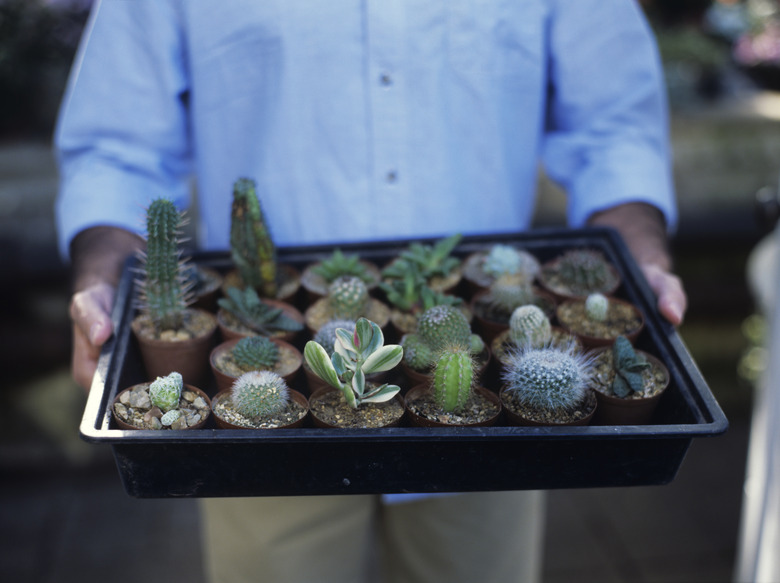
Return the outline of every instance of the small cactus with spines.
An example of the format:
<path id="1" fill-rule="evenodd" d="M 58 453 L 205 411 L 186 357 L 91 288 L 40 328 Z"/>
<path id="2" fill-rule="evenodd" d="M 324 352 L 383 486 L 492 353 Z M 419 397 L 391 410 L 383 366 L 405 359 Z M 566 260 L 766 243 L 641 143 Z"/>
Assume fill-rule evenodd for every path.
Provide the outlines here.
<path id="1" fill-rule="evenodd" d="M 245 284 L 258 290 L 263 297 L 275 297 L 277 293 L 277 259 L 276 248 L 267 225 L 256 191 L 256 183 L 248 178 L 240 178 L 234 183 L 231 213 L 231 226 L 230 239 L 231 257 Z"/>
<path id="2" fill-rule="evenodd" d="M 600 251 L 593 249 L 571 249 L 562 254 L 557 262 L 556 272 L 559 279 L 574 295 L 585 296 L 593 292 L 603 292 L 611 288 L 615 282 L 615 276 L 606 257 Z"/>
<path id="3" fill-rule="evenodd" d="M 231 388 L 231 401 L 236 411 L 245 417 L 253 420 L 270 418 L 285 409 L 289 401 L 289 389 L 284 379 L 276 373 L 267 371 L 252 371 L 242 374 L 233 384 Z"/>
<path id="4" fill-rule="evenodd" d="M 523 405 L 532 410 L 540 412 L 562 413 L 574 411 L 584 403 L 588 395 L 593 371 L 593 359 L 577 350 L 574 343 L 564 345 L 552 346 L 539 349 L 528 349 L 515 351 L 508 354 L 502 376 L 507 391 L 512 391 Z"/>
<path id="5" fill-rule="evenodd" d="M 182 258 L 180 248 L 181 229 L 184 224 L 183 214 L 177 209 L 172 201 L 161 198 L 152 201 L 146 211 L 146 252 L 139 254 L 141 260 L 138 303 L 142 312 L 148 316 L 158 333 L 163 330 L 177 330 L 182 327 L 187 307 L 193 300 L 186 279 L 185 262 Z"/>
<path id="6" fill-rule="evenodd" d="M 534 303 L 536 296 L 531 281 L 517 274 L 505 274 L 496 278 L 490 286 L 489 291 L 490 304 L 495 308 L 498 313 L 503 314 L 510 315 L 517 307 Z"/>
<path id="7" fill-rule="evenodd" d="M 588 295 L 585 301 L 584 307 L 586 316 L 591 320 L 597 322 L 602 322 L 606 321 L 609 307 L 609 301 L 607 297 L 600 293 L 596 292 Z"/>
<path id="8" fill-rule="evenodd" d="M 170 426 L 178 420 L 181 416 L 181 411 L 177 409 L 172 409 L 161 416 L 160 421 L 161 425 L 166 426 Z"/>
<path id="9" fill-rule="evenodd" d="M 529 304 L 515 309 L 510 318 L 509 323 L 509 338 L 514 345 L 523 347 L 528 346 L 536 348 L 541 348 L 550 342 L 552 337 L 552 329 L 550 321 L 546 314 L 537 306 Z"/>
<path id="10" fill-rule="evenodd" d="M 149 385 L 149 395 L 152 405 L 158 407 L 161 411 L 166 412 L 178 408 L 183 386 L 183 379 L 181 374 L 177 372 L 173 372 L 164 377 L 158 377 Z"/>
<path id="11" fill-rule="evenodd" d="M 239 368 L 246 372 L 254 370 L 271 370 L 279 360 L 280 354 L 279 346 L 269 338 L 262 336 L 251 336 L 240 339 L 231 350 L 232 356 Z"/>
<path id="12" fill-rule="evenodd" d="M 343 276 L 338 278 L 329 285 L 327 298 L 328 306 L 332 318 L 355 320 L 364 315 L 368 307 L 370 298 L 366 285 L 360 278 L 351 276 Z"/>
<path id="13" fill-rule="evenodd" d="M 449 305 L 439 305 L 428 309 L 419 316 L 417 322 L 417 331 L 404 336 L 402 343 L 405 353 L 405 360 L 406 364 L 416 370 L 424 370 L 433 366 L 436 358 L 441 351 L 447 347 L 460 347 L 466 349 L 472 354 L 479 354 L 484 348 L 484 343 L 478 335 L 472 333 L 468 320 L 461 310 Z"/>
<path id="14" fill-rule="evenodd" d="M 494 277 L 499 277 L 503 275 L 520 275 L 525 281 L 530 282 L 534 279 L 541 269 L 539 262 L 534 256 L 527 252 L 508 245 L 498 244 L 492 246 L 485 258 L 483 264 L 483 271 L 488 274 Z"/>
<path id="15" fill-rule="evenodd" d="M 457 412 L 463 409 L 471 393 L 474 380 L 474 362 L 469 350 L 459 346 L 452 346 L 444 349 L 437 357 L 434 370 L 433 381 L 434 398 L 437 404 L 446 412 Z"/>
<path id="16" fill-rule="evenodd" d="M 340 328 L 345 329 L 350 332 L 354 332 L 356 324 L 354 320 L 342 319 L 335 319 L 327 322 L 319 329 L 314 333 L 313 340 L 322 346 L 330 356 L 334 352 L 337 339 L 336 330 Z"/>

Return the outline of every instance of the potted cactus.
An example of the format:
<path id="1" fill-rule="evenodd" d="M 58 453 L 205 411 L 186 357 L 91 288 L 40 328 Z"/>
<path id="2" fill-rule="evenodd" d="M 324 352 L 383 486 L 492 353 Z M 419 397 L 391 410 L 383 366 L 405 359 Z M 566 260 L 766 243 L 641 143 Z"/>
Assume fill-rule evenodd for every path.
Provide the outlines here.
<path id="1" fill-rule="evenodd" d="M 539 277 L 540 284 L 550 292 L 562 299 L 582 299 L 591 293 L 597 292 L 607 295 L 613 294 L 622 282 L 618 271 L 599 250 L 587 248 L 574 248 L 566 251 L 559 256 L 543 264 Z"/>
<path id="2" fill-rule="evenodd" d="M 228 287 L 226 291 L 226 296 L 217 300 L 218 309 L 217 314 L 217 321 L 224 340 L 234 339 L 254 335 L 263 335 L 289 341 L 293 341 L 300 330 L 304 329 L 304 318 L 302 313 L 292 305 L 287 302 L 269 298 L 261 299 L 254 288 L 248 287 L 243 290 L 235 287 Z"/>
<path id="3" fill-rule="evenodd" d="M 411 388 L 405 397 L 405 403 L 412 425 L 432 427 L 447 426 L 487 426 L 495 424 L 501 412 L 500 400 L 496 394 L 478 385 L 474 368 L 474 360 L 468 348 L 457 346 L 447 346 L 439 354 L 435 362 L 432 383 Z"/>
<path id="4" fill-rule="evenodd" d="M 338 278 L 342 276 L 352 276 L 360 278 L 366 285 L 369 291 L 375 289 L 381 278 L 380 269 L 372 262 L 362 259 L 358 255 L 352 254 L 348 255 L 343 253 L 340 248 L 335 248 L 329 256 L 319 261 L 306 265 L 301 274 L 301 285 L 308 292 L 311 302 L 327 294 L 329 285 Z"/>
<path id="5" fill-rule="evenodd" d="M 527 347 L 508 353 L 502 376 L 503 386 L 499 394 L 506 414 L 512 423 L 520 425 L 584 425 L 590 422 L 596 409 L 597 400 L 590 386 L 593 375 L 593 361 L 591 356 L 577 350 L 574 344 L 536 348 Z"/>
<path id="6" fill-rule="evenodd" d="M 301 352 L 293 345 L 280 339 L 261 336 L 250 336 L 223 342 L 214 348 L 210 355 L 209 362 L 216 381 L 218 391 L 228 388 L 238 377 L 247 372 L 255 370 L 271 370 L 290 383 L 294 380 L 302 365 L 303 359 Z"/>
<path id="7" fill-rule="evenodd" d="M 306 343 L 304 350 L 304 357 L 311 370 L 330 386 L 314 392 L 309 398 L 310 410 L 315 423 L 322 427 L 381 427 L 399 424 L 404 413 L 403 405 L 398 396 L 400 386 L 384 383 L 377 386 L 366 379 L 369 374 L 392 370 L 402 360 L 403 350 L 399 345 L 384 345 L 384 338 L 381 329 L 376 323 L 359 317 L 352 332 L 346 329 L 336 329 L 337 338 L 333 354 L 329 355 L 325 348 L 313 340 Z"/>
<path id="8" fill-rule="evenodd" d="M 462 277 L 461 260 L 453 255 L 455 248 L 462 238 L 462 234 L 455 234 L 446 238 L 439 240 L 432 244 L 412 243 L 404 250 L 382 270 L 382 276 L 384 281 L 388 282 L 395 279 L 403 279 L 409 269 L 416 269 L 431 289 L 442 292 L 452 292 L 460 282 Z"/>
<path id="9" fill-rule="evenodd" d="M 305 396 L 289 387 L 284 378 L 269 370 L 253 370 L 241 375 L 228 387 L 219 391 L 212 400 L 212 408 L 217 427 L 221 429 L 287 429 L 300 427 L 305 423 L 308 413 L 308 403 Z"/>
<path id="10" fill-rule="evenodd" d="M 508 275 L 521 277 L 523 281 L 531 283 L 535 280 L 541 269 L 539 261 L 529 252 L 511 245 L 497 243 L 486 249 L 474 252 L 467 256 L 463 263 L 463 279 L 468 285 L 469 289 L 468 293 L 469 297 L 480 291 L 486 290 L 499 277 Z"/>
<path id="11" fill-rule="evenodd" d="M 611 347 L 604 347 L 594 350 L 594 374 L 592 383 L 598 402 L 598 410 L 593 424 L 606 425 L 633 425 L 646 424 L 650 422 L 661 396 L 670 383 L 670 375 L 668 369 L 658 358 L 646 352 L 636 350 L 625 336 L 619 336 Z"/>
<path id="12" fill-rule="evenodd" d="M 176 430 L 185 429 L 196 429 L 205 425 L 211 410 L 211 403 L 207 395 L 200 388 L 184 384 L 182 375 L 174 371 L 164 377 L 157 377 L 154 381 L 136 384 L 121 391 L 115 398 L 112 405 L 112 413 L 115 421 L 121 429 Z"/>
<path id="13" fill-rule="evenodd" d="M 336 332 L 339 329 L 344 329 L 351 333 L 355 330 L 356 321 L 345 319 L 335 319 L 327 322 L 313 334 L 312 340 L 324 348 L 327 354 L 332 357 L 334 352 L 337 339 Z M 326 382 L 316 375 L 308 364 L 305 359 L 302 366 L 307 380 L 307 384 L 310 394 L 316 390 L 323 387 L 329 386 Z M 383 373 L 374 373 L 377 374 L 385 374 Z"/>
<path id="14" fill-rule="evenodd" d="M 491 353 L 498 363 L 506 364 L 508 353 L 527 347 L 540 348 L 550 345 L 565 345 L 573 342 L 577 348 L 582 349 L 581 344 L 576 336 L 557 326 L 553 326 L 547 314 L 536 305 L 530 304 L 516 308 L 510 319 L 508 329 L 502 332 L 493 339 L 490 345 Z"/>
<path id="15" fill-rule="evenodd" d="M 179 247 L 183 216 L 169 199 L 155 199 L 146 210 L 147 230 L 146 252 L 140 255 L 137 303 L 140 312 L 131 324 L 134 335 L 138 342 L 148 378 L 166 375 L 174 370 L 182 374 L 185 383 L 198 384 L 208 369 L 208 356 L 217 326 L 214 315 L 203 310 L 188 307 L 193 299 L 185 280 L 186 261 L 182 259 Z"/>
<path id="16" fill-rule="evenodd" d="M 257 195 L 255 182 L 248 178 L 240 178 L 234 184 L 231 214 L 230 249 L 231 257 L 236 269 L 225 276 L 224 287 L 253 287 L 261 297 L 292 302 L 300 287 L 300 272 L 290 265 L 278 263 L 276 248 L 265 220 L 261 205 Z"/>
<path id="17" fill-rule="evenodd" d="M 586 348 L 590 348 L 612 344 L 618 336 L 625 335 L 632 341 L 636 339 L 644 326 L 644 318 L 640 309 L 630 302 L 618 298 L 608 297 L 600 293 L 592 293 L 584 299 L 572 299 L 562 302 L 556 309 L 556 315 L 561 326 L 578 337 Z"/>
<path id="18" fill-rule="evenodd" d="M 387 327 L 390 317 L 390 309 L 385 303 L 370 296 L 366 285 L 360 278 L 353 276 L 342 276 L 331 282 L 326 296 L 315 301 L 304 311 L 304 318 L 306 325 L 313 334 L 326 323 L 334 319 L 343 319 L 356 320 L 363 317 L 375 322 L 382 328 Z"/>

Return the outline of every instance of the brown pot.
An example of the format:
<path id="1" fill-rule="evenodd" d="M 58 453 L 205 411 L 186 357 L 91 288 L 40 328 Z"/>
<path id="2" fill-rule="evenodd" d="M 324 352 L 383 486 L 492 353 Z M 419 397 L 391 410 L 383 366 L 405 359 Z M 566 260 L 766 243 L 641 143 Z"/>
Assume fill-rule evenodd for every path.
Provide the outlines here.
<path id="1" fill-rule="evenodd" d="M 589 395 L 588 410 L 585 416 L 577 420 L 557 422 L 553 421 L 545 423 L 528 417 L 515 409 L 507 398 L 506 389 L 503 387 L 499 394 L 505 415 L 508 420 L 512 425 L 525 426 L 582 426 L 589 425 L 592 421 L 597 409 L 597 400 L 594 394 L 595 391 L 591 391 Z"/>
<path id="2" fill-rule="evenodd" d="M 302 365 L 303 357 L 300 351 L 288 342 L 275 338 L 271 338 L 272 342 L 279 346 L 280 354 L 286 354 L 286 359 L 280 359 L 280 364 L 288 361 L 289 365 L 283 368 L 278 366 L 271 370 L 281 376 L 290 386 L 297 375 Z M 219 356 L 231 350 L 239 342 L 240 338 L 221 343 L 212 350 L 209 357 L 209 363 L 217 385 L 217 391 L 220 392 L 230 388 L 239 375 L 234 375 L 219 369 L 217 366 L 217 360 Z"/>
<path id="3" fill-rule="evenodd" d="M 422 415 L 418 414 L 410 404 L 417 399 L 423 398 L 424 399 L 433 400 L 433 392 L 430 386 L 426 384 L 424 385 L 418 385 L 410 389 L 405 396 L 404 401 L 410 425 L 420 427 L 464 427 L 491 426 L 495 424 L 499 418 L 501 413 L 501 402 L 497 394 L 483 387 L 479 386 L 474 388 L 473 392 L 478 398 L 497 405 L 497 412 L 486 420 L 470 422 L 447 422 L 434 420 Z"/>
<path id="4" fill-rule="evenodd" d="M 223 309 L 217 310 L 217 320 L 223 342 L 224 341 L 256 335 L 258 333 L 250 329 L 237 322 L 234 318 Z M 281 309 L 287 316 L 304 325 L 304 318 L 302 313 L 290 303 L 281 300 L 267 299 L 262 299 L 262 302 L 274 308 Z M 276 331 L 269 336 L 289 342 L 293 342 L 301 331 Z"/>
<path id="5" fill-rule="evenodd" d="M 585 348 L 596 348 L 602 346 L 611 346 L 614 342 L 618 335 L 624 335 L 633 343 L 644 328 L 644 317 L 641 311 L 638 307 L 628 301 L 612 297 L 608 297 L 609 304 L 623 306 L 629 308 L 639 323 L 631 329 L 621 330 L 615 334 L 607 337 L 592 335 L 584 331 L 578 326 L 577 322 L 570 322 L 565 320 L 562 316 L 567 309 L 571 306 L 579 306 L 584 305 L 585 300 L 581 299 L 575 300 L 567 300 L 563 302 L 557 307 L 556 312 L 557 319 L 561 326 L 579 338 Z"/>
<path id="6" fill-rule="evenodd" d="M 306 422 L 308 415 L 308 400 L 304 395 L 297 391 L 292 389 L 288 389 L 288 393 L 291 399 L 304 408 L 304 412 L 299 419 L 290 423 L 266 428 L 256 428 L 233 424 L 221 417 L 217 410 L 218 406 L 223 399 L 230 399 L 231 389 L 226 389 L 217 393 L 212 400 L 212 411 L 217 427 L 221 429 L 239 429 L 244 430 L 261 429 L 289 429 L 302 427 Z"/>
<path id="7" fill-rule="evenodd" d="M 205 380 L 209 366 L 208 361 L 209 353 L 213 345 L 217 326 L 216 317 L 212 314 L 203 310 L 190 308 L 190 312 L 197 312 L 204 321 L 208 321 L 208 327 L 199 336 L 186 340 L 171 341 L 153 338 L 141 332 L 144 322 L 149 320 L 142 315 L 136 317 L 131 324 L 134 335 L 138 342 L 147 377 L 152 380 L 159 376 L 166 376 L 174 371 L 181 374 L 185 383 L 199 385 Z"/>
<path id="8" fill-rule="evenodd" d="M 605 393 L 598 389 L 594 390 L 598 403 L 598 408 L 593 421 L 593 425 L 643 425 L 650 424 L 654 413 L 663 394 L 670 384 L 670 374 L 667 366 L 656 357 L 643 351 L 637 350 L 636 352 L 644 357 L 656 370 L 660 370 L 665 379 L 661 390 L 650 397 L 636 398 L 623 398 Z M 593 351 L 594 355 L 610 350 L 612 347 L 603 347 Z"/>
<path id="9" fill-rule="evenodd" d="M 117 403 L 119 403 L 123 394 L 128 392 L 139 386 L 144 386 L 148 387 L 151 383 L 147 382 L 131 386 L 121 391 L 117 394 L 112 403 L 111 411 L 115 422 L 121 429 L 132 430 L 141 430 L 141 428 L 126 422 L 116 413 L 115 408 Z M 196 423 L 181 430 L 197 429 L 201 428 L 207 423 L 211 410 L 211 401 L 204 391 L 186 383 L 182 389 L 195 393 L 204 400 L 208 407 L 205 411 L 205 416 L 197 423 Z M 163 431 L 167 431 L 171 429 L 160 429 Z"/>
<path id="10" fill-rule="evenodd" d="M 362 405 L 356 410 L 348 406 L 340 391 L 330 386 L 326 386 L 315 391 L 309 398 L 309 411 L 315 426 L 323 428 L 370 428 L 395 427 L 401 425 L 405 414 L 405 410 L 402 398 L 398 394 L 391 400 L 384 403 L 367 403 Z M 394 416 L 391 421 L 378 425 L 360 425 L 360 416 L 371 408 L 383 408 L 390 407 L 392 402 L 400 409 L 400 415 Z M 339 407 L 346 421 L 344 425 L 334 423 L 322 417 L 319 411 L 322 401 L 332 399 L 340 403 Z"/>

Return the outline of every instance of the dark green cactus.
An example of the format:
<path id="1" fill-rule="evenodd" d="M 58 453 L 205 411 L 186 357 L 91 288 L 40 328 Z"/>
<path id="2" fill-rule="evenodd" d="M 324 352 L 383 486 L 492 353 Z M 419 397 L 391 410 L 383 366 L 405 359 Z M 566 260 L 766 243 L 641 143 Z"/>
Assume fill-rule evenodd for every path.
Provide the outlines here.
<path id="1" fill-rule="evenodd" d="M 358 255 L 344 255 L 340 249 L 336 248 L 331 255 L 312 268 L 312 272 L 322 277 L 326 282 L 330 283 L 341 276 L 351 276 L 358 277 L 367 284 L 374 282 L 374 277 L 368 269 L 365 264 L 361 263 Z"/>
<path id="2" fill-rule="evenodd" d="M 436 306 L 420 314 L 418 321 L 418 332 L 420 336 L 434 351 L 438 351 L 447 346 L 454 346 L 469 347 L 471 342 L 471 331 L 469 323 L 465 315 L 459 310 L 451 306 Z"/>
<path id="3" fill-rule="evenodd" d="M 217 301 L 219 307 L 230 313 L 242 324 L 251 330 L 262 335 L 268 336 L 278 331 L 289 332 L 299 331 L 303 328 L 303 324 L 285 314 L 281 308 L 274 307 L 262 301 L 253 287 L 249 287 L 243 290 L 231 286 L 227 291 L 227 297 L 221 298 Z"/>
<path id="4" fill-rule="evenodd" d="M 522 276 L 515 274 L 505 275 L 498 276 L 490 286 L 489 300 L 491 305 L 501 314 L 511 315 L 515 309 L 521 306 L 535 303 L 539 300 L 534 290 L 531 282 Z"/>
<path id="5" fill-rule="evenodd" d="M 421 371 L 425 370 L 432 366 L 435 361 L 435 354 L 427 344 L 422 340 L 418 334 L 408 334 L 403 337 L 401 341 L 401 345 L 404 351 L 404 362 L 413 369 Z"/>
<path id="6" fill-rule="evenodd" d="M 433 384 L 435 401 L 446 412 L 459 411 L 463 409 L 471 393 L 474 377 L 473 360 L 469 350 L 461 347 L 449 347 L 444 349 L 436 359 Z"/>
<path id="7" fill-rule="evenodd" d="M 242 415 L 250 419 L 264 419 L 277 414 L 284 409 L 289 401 L 289 390 L 283 378 L 271 371 L 251 371 L 240 376 L 234 383 L 231 390 L 232 405 Z"/>
<path id="8" fill-rule="evenodd" d="M 183 216 L 169 199 L 155 199 L 147 209 L 147 231 L 146 252 L 141 256 L 142 272 L 143 276 L 139 286 L 139 304 L 143 313 L 147 314 L 157 330 L 178 329 L 182 326 L 186 309 L 191 300 L 184 269 L 184 265 L 179 247 Z"/>
<path id="9" fill-rule="evenodd" d="M 247 178 L 241 178 L 234 183 L 231 217 L 231 256 L 245 284 L 258 290 L 263 297 L 275 297 L 277 293 L 277 263 L 276 249 L 267 226 L 256 192 L 255 182 Z"/>
<path id="10" fill-rule="evenodd" d="M 239 340 L 233 348 L 231 352 L 236 364 L 244 371 L 272 369 L 279 359 L 280 353 L 279 346 L 270 339 L 264 336 L 250 336 Z"/>
<path id="11" fill-rule="evenodd" d="M 365 284 L 360 278 L 351 276 L 341 276 L 331 283 L 328 290 L 327 300 L 332 318 L 341 319 L 356 320 L 365 314 L 370 299 L 368 290 Z"/>
<path id="12" fill-rule="evenodd" d="M 614 275 L 606 258 L 601 252 L 593 249 L 573 249 L 564 253 L 557 262 L 557 275 L 575 294 L 584 296 L 597 291 L 602 292 L 608 290 L 615 282 Z"/>
<path id="13" fill-rule="evenodd" d="M 621 335 L 616 340 L 612 347 L 613 361 L 613 366 L 616 373 L 611 388 L 613 393 L 619 397 L 625 397 L 633 393 L 644 393 L 644 385 L 643 372 L 651 366 L 644 358 L 636 352 L 628 339 Z"/>

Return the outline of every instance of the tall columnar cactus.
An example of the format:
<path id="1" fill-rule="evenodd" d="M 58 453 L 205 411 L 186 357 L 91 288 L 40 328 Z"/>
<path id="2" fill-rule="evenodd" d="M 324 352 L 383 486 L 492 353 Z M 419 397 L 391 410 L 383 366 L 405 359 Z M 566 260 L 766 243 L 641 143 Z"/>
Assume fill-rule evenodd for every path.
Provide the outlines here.
<path id="1" fill-rule="evenodd" d="M 314 333 L 313 340 L 322 346 L 329 355 L 332 355 L 335 350 L 335 346 L 337 339 L 336 330 L 340 328 L 345 329 L 349 332 L 354 332 L 356 323 L 352 320 L 346 319 L 335 319 L 327 322 L 319 329 Z"/>
<path id="2" fill-rule="evenodd" d="M 262 336 L 252 336 L 240 339 L 232 349 L 232 355 L 236 363 L 243 371 L 262 370 L 272 369 L 279 359 L 280 353 L 279 346 L 269 338 Z"/>
<path id="3" fill-rule="evenodd" d="M 564 253 L 558 260 L 557 271 L 559 277 L 571 290 L 579 295 L 585 295 L 597 291 L 604 291 L 610 288 L 614 282 L 614 275 L 605 256 L 600 252 L 594 249 L 573 249 Z"/>
<path id="4" fill-rule="evenodd" d="M 474 367 L 472 357 L 468 349 L 458 346 L 445 348 L 439 355 L 435 364 L 433 385 L 435 401 L 444 411 L 453 412 L 462 410 L 466 403 L 471 392 L 474 378 Z"/>
<path id="5" fill-rule="evenodd" d="M 509 323 L 509 337 L 513 344 L 522 347 L 529 347 L 540 348 L 549 343 L 552 337 L 552 330 L 550 321 L 546 314 L 538 307 L 534 305 L 525 305 L 515 309 L 510 318 Z"/>
<path id="6" fill-rule="evenodd" d="M 271 371 L 251 371 L 240 376 L 233 384 L 231 390 L 231 398 L 234 408 L 242 415 L 250 419 L 261 419 L 268 418 L 284 410 L 289 400 L 289 389 L 283 378 Z"/>
<path id="7" fill-rule="evenodd" d="M 240 178 L 234 183 L 231 216 L 231 232 L 230 241 L 232 258 L 245 284 L 254 288 L 264 297 L 275 297 L 277 293 L 277 262 L 276 249 L 267 226 L 256 192 L 255 182 L 247 178 Z"/>
<path id="8" fill-rule="evenodd" d="M 343 276 L 338 278 L 330 284 L 328 291 L 327 300 L 332 318 L 356 320 L 360 317 L 365 314 L 370 300 L 368 290 L 365 284 L 360 278 L 352 276 Z"/>
<path id="9" fill-rule="evenodd" d="M 191 299 L 186 281 L 186 274 L 179 247 L 183 216 L 169 199 L 155 199 L 146 210 L 147 232 L 146 251 L 141 257 L 143 278 L 139 283 L 139 302 L 142 312 L 148 315 L 158 331 L 181 328 L 184 318 L 185 310 Z"/>
<path id="10" fill-rule="evenodd" d="M 149 395 L 151 403 L 165 412 L 178 408 L 183 386 L 183 380 L 181 375 L 177 372 L 173 372 L 164 377 L 158 377 L 150 384 L 149 391 Z"/>
<path id="11" fill-rule="evenodd" d="M 596 322 L 604 322 L 607 318 L 609 303 L 608 298 L 602 294 L 597 292 L 588 295 L 585 301 L 585 313 L 588 318 Z"/>
<path id="12" fill-rule="evenodd" d="M 304 324 L 287 315 L 282 308 L 275 307 L 261 300 L 254 288 L 249 287 L 243 290 L 233 287 L 228 287 L 227 296 L 217 300 L 219 307 L 230 313 L 242 324 L 259 335 L 271 335 L 277 331 L 288 332 L 294 332 L 302 329 Z"/>
<path id="13" fill-rule="evenodd" d="M 499 313 L 510 315 L 517 307 L 534 303 L 536 296 L 531 281 L 520 275 L 516 274 L 505 274 L 496 278 L 490 286 L 490 303 Z"/>
<path id="14" fill-rule="evenodd" d="M 526 281 L 531 282 L 540 271 L 540 265 L 538 261 L 534 256 L 527 252 L 508 245 L 497 244 L 492 246 L 485 258 L 483 264 L 483 271 L 494 277 L 498 277 L 502 275 L 519 275 Z"/>
<path id="15" fill-rule="evenodd" d="M 588 393 L 593 372 L 592 358 L 577 351 L 574 344 L 560 346 L 524 350 L 508 353 L 505 369 L 502 374 L 506 389 L 514 392 L 521 403 L 536 411 L 563 412 L 572 411 L 584 403 Z"/>

